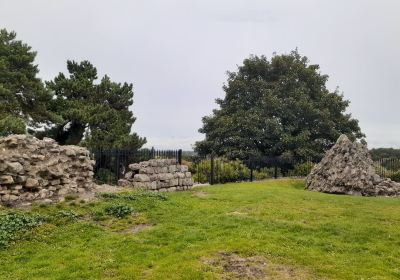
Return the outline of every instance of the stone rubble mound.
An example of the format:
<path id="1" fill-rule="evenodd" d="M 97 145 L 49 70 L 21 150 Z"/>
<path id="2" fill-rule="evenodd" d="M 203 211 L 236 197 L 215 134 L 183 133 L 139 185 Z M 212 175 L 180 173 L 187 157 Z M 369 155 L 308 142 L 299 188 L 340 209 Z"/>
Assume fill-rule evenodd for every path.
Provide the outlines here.
<path id="1" fill-rule="evenodd" d="M 334 146 L 327 152 L 321 162 L 314 167 L 306 180 L 306 189 L 314 191 L 337 194 L 343 194 L 369 196 L 400 196 L 400 184 L 389 179 L 380 177 L 375 170 L 374 164 L 370 156 L 366 145 L 356 142 L 350 141 L 346 135 L 341 135 Z"/>
<path id="2" fill-rule="evenodd" d="M 177 164 L 175 159 L 150 159 L 152 160 L 131 164 L 129 166 L 129 170 L 125 175 L 125 179 L 118 180 L 118 185 L 144 189 L 159 192 L 180 191 L 190 189 L 193 185 L 192 173 L 188 171 L 188 166 Z"/>
<path id="3" fill-rule="evenodd" d="M 95 186 L 92 182 L 94 161 L 90 159 L 88 150 L 82 147 L 74 146 L 60 146 L 53 139 L 47 138 L 40 140 L 32 136 L 26 135 L 11 135 L 6 137 L 0 138 L 0 203 L 6 204 L 38 200 L 51 199 L 53 200 L 64 196 L 70 193 L 81 193 L 90 190 Z"/>

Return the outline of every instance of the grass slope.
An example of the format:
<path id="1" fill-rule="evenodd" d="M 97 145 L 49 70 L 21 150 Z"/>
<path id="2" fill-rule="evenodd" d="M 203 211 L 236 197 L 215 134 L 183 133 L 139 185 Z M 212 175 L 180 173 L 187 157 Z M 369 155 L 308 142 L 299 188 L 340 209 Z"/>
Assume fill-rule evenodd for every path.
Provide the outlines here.
<path id="1" fill-rule="evenodd" d="M 189 192 L 169 193 L 166 201 L 144 195 L 135 200 L 110 198 L 94 203 L 67 202 L 56 206 L 34 207 L 32 212 L 50 217 L 44 224 L 22 235 L 17 243 L 6 248 L 0 249 L 1 279 L 220 279 L 225 273 L 221 267 L 213 267 L 205 260 L 214 258 L 221 252 L 234 253 L 241 256 L 261 256 L 267 260 L 266 275 L 274 279 L 400 279 L 400 199 L 341 196 L 304 191 L 304 182 L 297 180 L 272 180 L 262 182 L 230 184 L 198 188 Z M 110 217 L 104 214 L 107 207 L 119 203 L 127 204 L 136 211 L 133 215 L 120 219 Z M 66 214 L 60 216 L 61 211 L 72 211 L 82 216 L 78 220 L 70 219 Z M 152 226 L 135 233 L 134 224 L 148 224 Z M 15 210 L 2 209 L 0 213 Z M 290 273 L 279 273 L 280 269 Z"/>

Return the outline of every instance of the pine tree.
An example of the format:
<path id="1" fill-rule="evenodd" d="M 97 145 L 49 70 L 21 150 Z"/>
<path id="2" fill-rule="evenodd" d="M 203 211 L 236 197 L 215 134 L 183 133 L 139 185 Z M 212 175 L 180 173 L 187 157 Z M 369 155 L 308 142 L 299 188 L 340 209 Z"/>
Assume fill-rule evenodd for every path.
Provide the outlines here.
<path id="1" fill-rule="evenodd" d="M 62 117 L 62 121 L 58 123 L 48 130 L 41 134 L 41 136 L 47 135 L 53 138 L 61 144 L 80 144 L 85 145 L 93 149 L 116 148 L 122 148 L 139 149 L 142 145 L 146 143 L 146 139 L 140 137 L 135 133 L 131 133 L 131 127 L 136 120 L 129 108 L 133 103 L 133 88 L 132 84 L 123 83 L 123 84 L 112 82 L 108 76 L 104 76 L 97 85 L 97 69 L 88 61 L 84 61 L 79 63 L 74 61 L 67 61 L 68 77 L 61 73 L 52 81 L 47 82 L 47 87 L 54 93 L 55 99 L 53 110 Z"/>
<path id="2" fill-rule="evenodd" d="M 45 88 L 42 82 L 37 76 L 39 69 L 34 63 L 36 52 L 32 51 L 31 47 L 19 40 L 16 40 L 16 33 L 1 29 L 0 32 L 0 134 L 2 136 L 14 133 L 25 133 L 27 126 L 34 130 L 42 125 L 58 120 L 58 116 L 47 109 L 47 104 L 51 103 L 52 96 Z"/>

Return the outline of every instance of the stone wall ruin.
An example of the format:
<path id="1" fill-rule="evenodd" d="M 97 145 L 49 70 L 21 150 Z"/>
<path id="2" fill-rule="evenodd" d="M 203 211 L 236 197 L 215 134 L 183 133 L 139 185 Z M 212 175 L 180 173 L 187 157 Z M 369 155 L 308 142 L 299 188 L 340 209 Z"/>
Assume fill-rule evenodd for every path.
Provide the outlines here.
<path id="1" fill-rule="evenodd" d="M 74 146 L 62 146 L 57 144 L 53 139 L 47 138 L 40 140 L 32 136 L 26 135 L 11 135 L 7 137 L 0 138 L 0 203 L 7 204 L 29 201 L 48 199 L 56 200 L 70 193 L 80 193 L 91 190 L 94 186 L 93 182 L 93 171 L 94 161 L 90 159 L 88 150 L 82 147 Z"/>
<path id="2" fill-rule="evenodd" d="M 129 166 L 129 170 L 125 175 L 125 179 L 118 180 L 118 185 L 144 189 L 159 192 L 180 191 L 190 189 L 193 185 L 193 181 L 191 173 L 188 170 L 188 166 L 177 164 L 175 159 L 152 159 L 152 160 L 131 164 Z"/>

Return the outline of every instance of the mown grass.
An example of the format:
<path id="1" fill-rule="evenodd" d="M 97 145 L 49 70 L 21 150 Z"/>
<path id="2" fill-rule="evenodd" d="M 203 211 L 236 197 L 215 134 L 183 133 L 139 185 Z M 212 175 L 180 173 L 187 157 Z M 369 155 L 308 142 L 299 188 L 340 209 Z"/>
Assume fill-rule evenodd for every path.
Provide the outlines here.
<path id="1" fill-rule="evenodd" d="M 400 279 L 400 198 L 370 198 L 332 195 L 305 191 L 303 182 L 299 180 L 271 180 L 262 182 L 230 184 L 198 188 L 188 192 L 168 193 L 167 197 L 127 194 L 120 196 L 107 196 L 97 203 L 83 203 L 72 201 L 53 206 L 36 206 L 30 212 L 47 217 L 42 225 L 20 236 L 19 241 L 6 248 L 0 248 L 1 279 L 220 279 L 224 273 L 223 269 L 210 266 L 204 259 L 215 258 L 219 252 L 230 252 L 243 256 L 262 256 L 271 264 L 290 269 L 298 279 Z M 117 218 L 106 213 L 107 206 L 123 204 L 129 206 L 135 212 L 124 218 Z M 136 224 L 152 225 L 134 234 L 128 230 Z M 0 213 L 17 210 L 1 209 Z M 271 279 L 280 279 L 278 275 Z"/>

